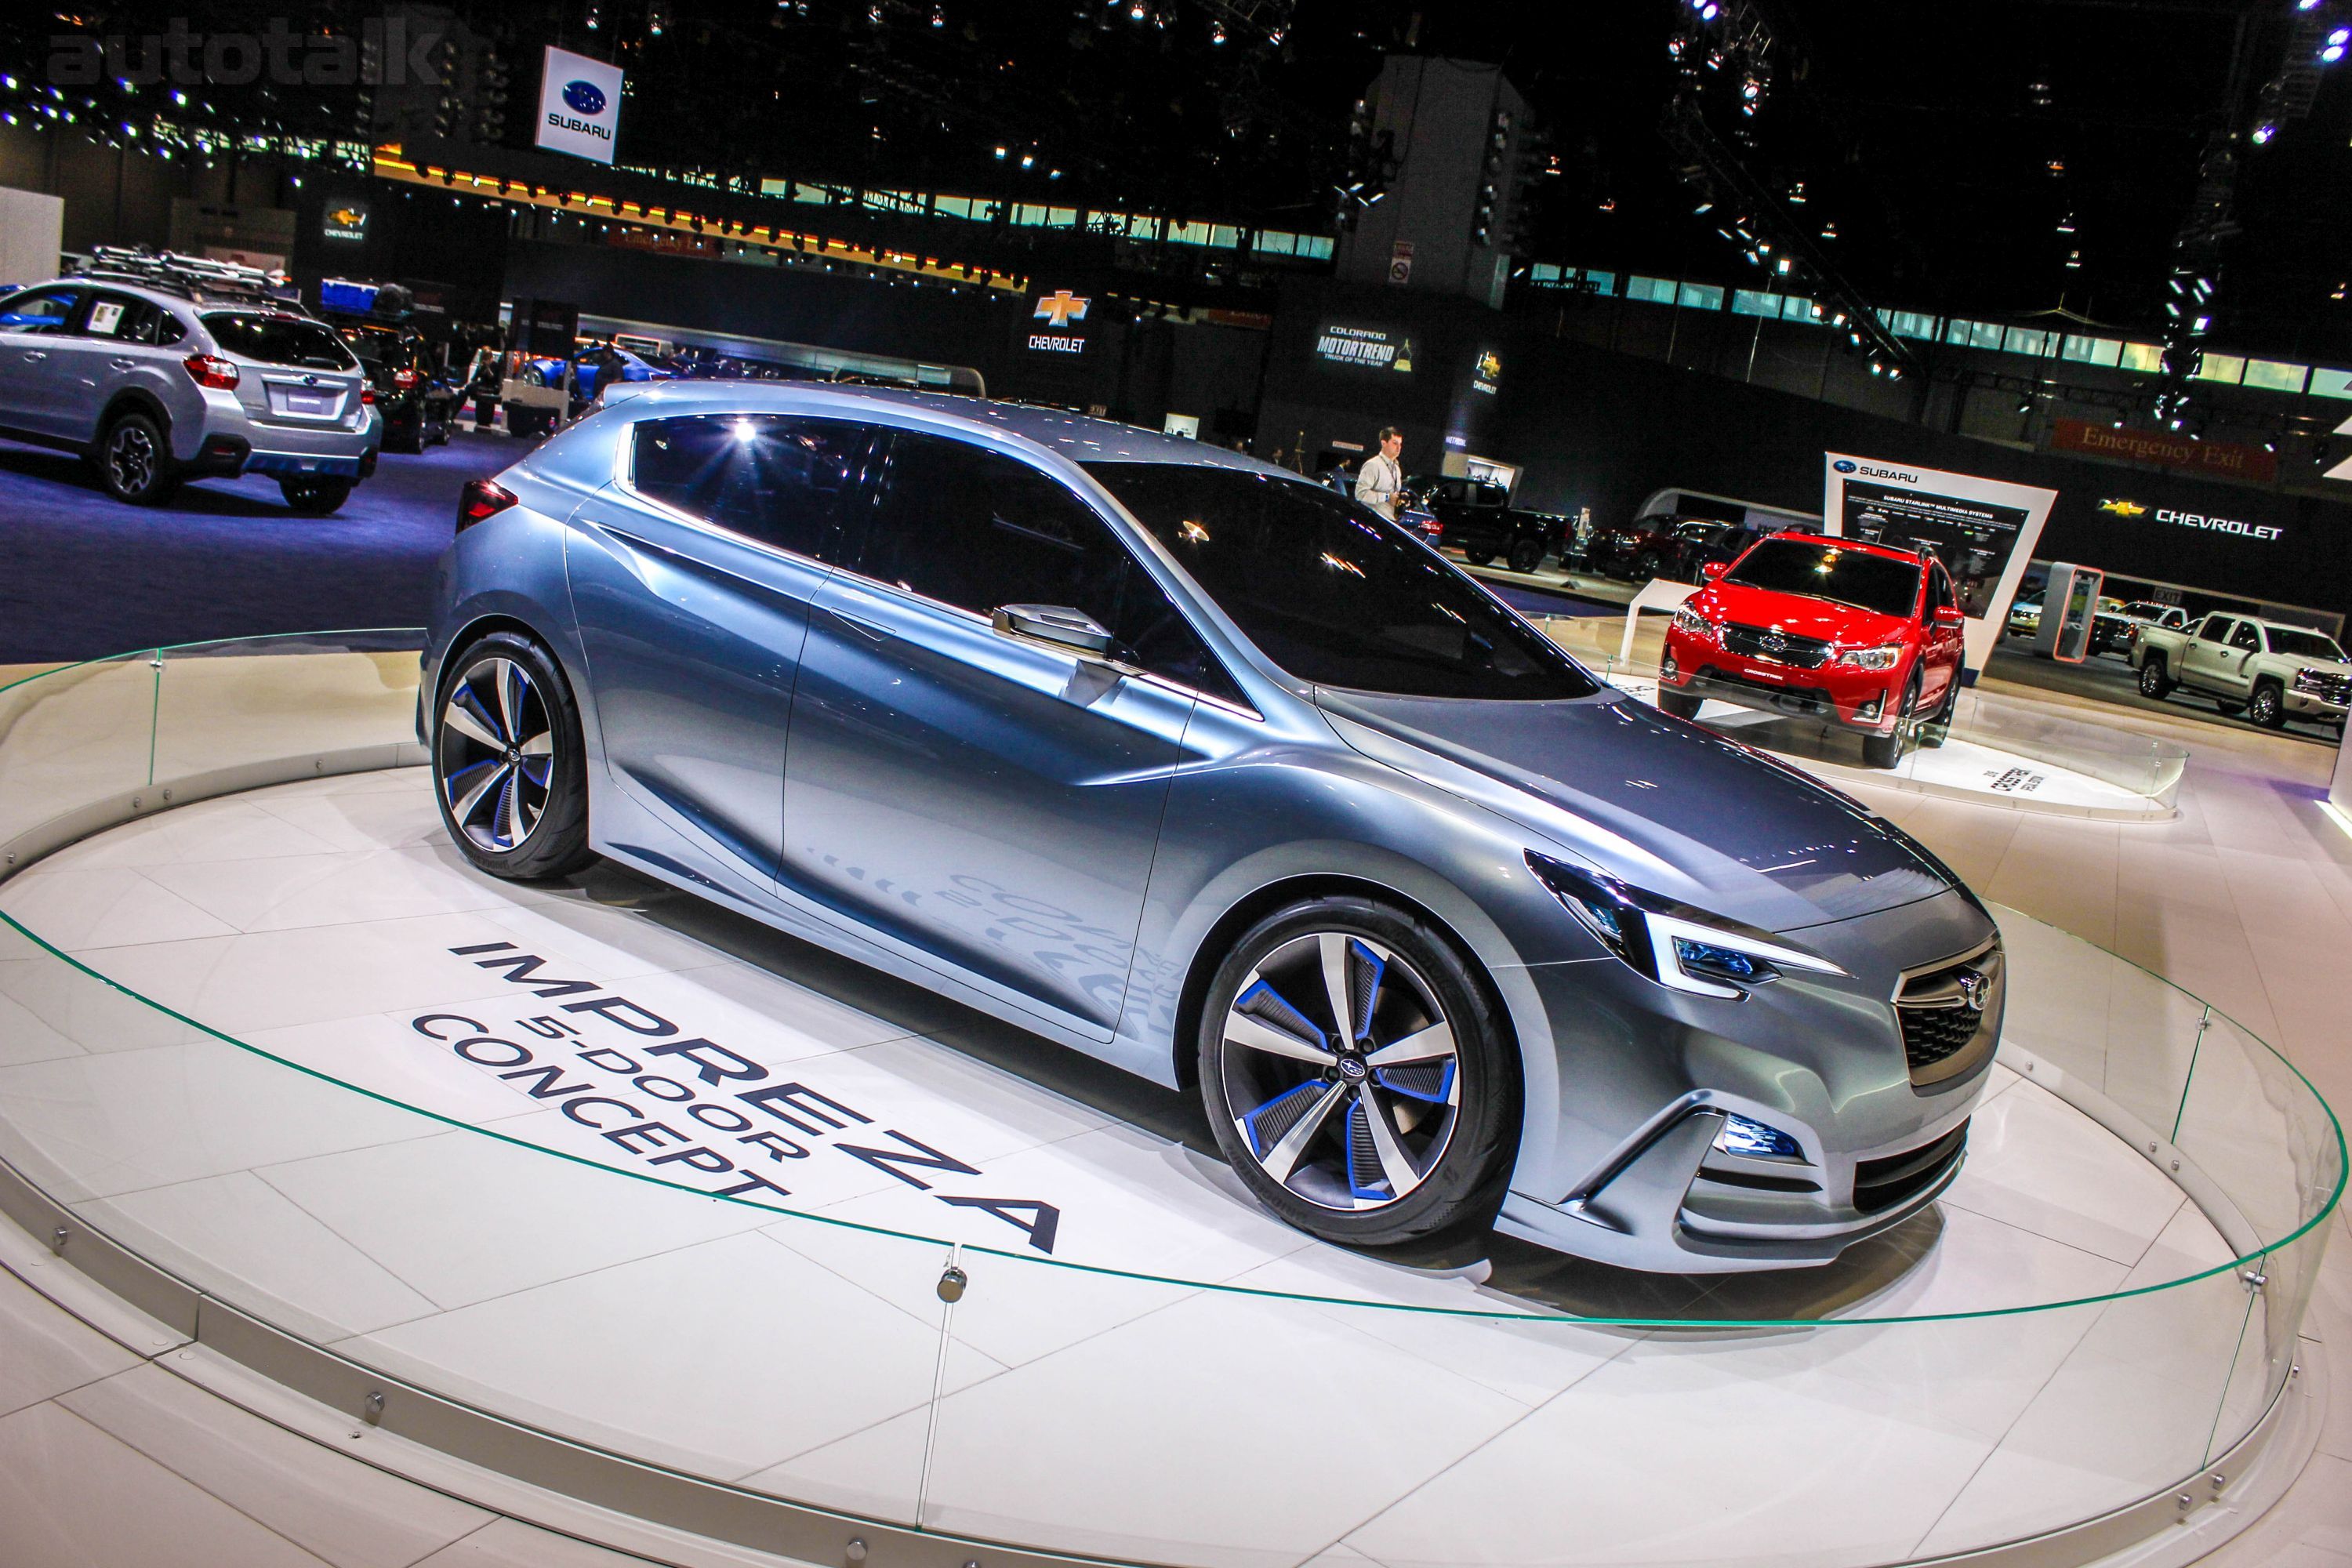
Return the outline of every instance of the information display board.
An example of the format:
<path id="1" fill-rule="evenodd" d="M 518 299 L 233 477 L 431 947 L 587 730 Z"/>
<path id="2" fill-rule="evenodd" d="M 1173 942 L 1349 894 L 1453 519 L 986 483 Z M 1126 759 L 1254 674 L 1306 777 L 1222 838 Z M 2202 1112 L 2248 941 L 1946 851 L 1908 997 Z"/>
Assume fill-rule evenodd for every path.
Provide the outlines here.
<path id="1" fill-rule="evenodd" d="M 1965 638 L 1968 668 L 1979 670 L 2001 635 L 2011 602 L 2057 496 L 2055 490 L 1838 453 L 1826 453 L 1825 532 L 1937 556 L 1953 577 L 1966 616 Z"/>

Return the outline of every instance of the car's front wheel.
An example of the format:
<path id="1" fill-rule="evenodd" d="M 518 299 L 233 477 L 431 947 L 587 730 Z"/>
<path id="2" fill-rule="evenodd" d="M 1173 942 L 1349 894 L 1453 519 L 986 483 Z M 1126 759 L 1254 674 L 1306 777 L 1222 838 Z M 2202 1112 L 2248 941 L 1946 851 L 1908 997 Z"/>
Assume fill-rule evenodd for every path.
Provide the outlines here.
<path id="1" fill-rule="evenodd" d="M 1513 543 L 1507 555 L 1507 563 L 1512 571 L 1521 574 L 1533 574 L 1540 565 L 1546 553 L 1545 546 L 1540 539 L 1519 539 Z"/>
<path id="2" fill-rule="evenodd" d="M 1868 767 L 1883 770 L 1895 768 L 1900 761 L 1907 735 L 1912 729 L 1922 689 L 1921 677 L 1916 668 L 1906 685 L 1893 728 L 1886 734 L 1866 734 L 1863 740 L 1864 760 Z"/>
<path id="3" fill-rule="evenodd" d="M 2264 679 L 2255 686 L 2246 713 L 2252 722 L 2265 729 L 2278 729 L 2283 727 L 2286 719 L 2282 689 L 2275 680 Z"/>
<path id="4" fill-rule="evenodd" d="M 1671 717 L 1686 721 L 1695 721 L 1703 704 L 1703 700 L 1696 694 L 1662 685 L 1657 693 L 1657 707 Z"/>
<path id="5" fill-rule="evenodd" d="M 98 465 L 101 484 L 113 498 L 135 505 L 155 505 L 166 500 L 175 487 L 167 439 L 160 424 L 147 414 L 132 411 L 120 415 L 109 426 L 100 442 Z"/>
<path id="6" fill-rule="evenodd" d="M 587 793 L 581 726 L 570 689 L 548 652 L 516 632 L 490 632 L 453 657 L 441 692 L 431 744 L 436 795 L 445 826 L 459 850 L 477 867 L 502 879 L 524 880 L 568 874 L 593 858 L 587 837 Z"/>
<path id="7" fill-rule="evenodd" d="M 1286 1222 L 1333 1243 L 1387 1246 L 1492 1219 L 1510 1168 L 1519 1119 L 1519 1080 L 1505 1024 L 1481 981 L 1451 941 L 1412 914 L 1364 897 L 1329 896 L 1300 900 L 1257 921 L 1229 950 L 1207 991 L 1198 1041 L 1201 1091 L 1222 1151 L 1255 1196 Z"/>

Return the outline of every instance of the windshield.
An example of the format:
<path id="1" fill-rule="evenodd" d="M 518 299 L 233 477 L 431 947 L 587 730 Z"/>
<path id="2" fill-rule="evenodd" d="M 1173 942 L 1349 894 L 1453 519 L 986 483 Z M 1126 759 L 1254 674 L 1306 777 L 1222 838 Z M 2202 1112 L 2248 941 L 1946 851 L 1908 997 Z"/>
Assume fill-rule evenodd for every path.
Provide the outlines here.
<path id="1" fill-rule="evenodd" d="M 1586 697 L 1600 689 L 1592 678 L 1550 641 L 1425 547 L 1375 515 L 1325 488 L 1242 470 L 1192 464 L 1120 463 L 1087 464 L 1088 471 L 1160 541 L 1202 590 L 1276 665 L 1303 681 L 1392 695 L 1538 700 Z"/>
<path id="2" fill-rule="evenodd" d="M 2273 626 L 2266 628 L 2272 652 L 2281 655 L 2345 663 L 2345 656 L 2335 641 L 2321 633 Z"/>
<path id="3" fill-rule="evenodd" d="M 1918 591 L 1920 565 L 1869 552 L 1843 548 L 1835 543 L 1773 538 L 1760 542 L 1741 557 L 1721 581 L 1736 584 L 1823 599 L 1888 616 L 1907 618 L 1912 613 Z"/>
<path id="4" fill-rule="evenodd" d="M 319 322 L 289 317 L 224 312 L 206 314 L 202 321 L 225 352 L 264 363 L 343 371 L 355 368 L 353 360 L 333 331 Z"/>

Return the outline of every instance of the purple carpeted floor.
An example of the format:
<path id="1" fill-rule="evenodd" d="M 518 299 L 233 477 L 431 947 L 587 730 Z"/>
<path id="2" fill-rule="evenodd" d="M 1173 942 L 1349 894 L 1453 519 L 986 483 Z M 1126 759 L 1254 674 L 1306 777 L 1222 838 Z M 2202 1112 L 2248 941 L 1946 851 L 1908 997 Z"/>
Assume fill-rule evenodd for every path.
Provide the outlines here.
<path id="1" fill-rule="evenodd" d="M 169 506 L 144 510 L 113 501 L 71 455 L 0 442 L 0 664 L 79 659 L 140 648 L 234 637 L 322 629 L 422 625 L 434 563 L 452 536 L 457 492 L 466 479 L 496 473 L 522 456 L 529 444 L 504 437 L 456 434 L 449 444 L 416 456 L 387 454 L 336 515 L 303 518 L 286 510 L 274 479 L 207 480 L 182 487 Z"/>

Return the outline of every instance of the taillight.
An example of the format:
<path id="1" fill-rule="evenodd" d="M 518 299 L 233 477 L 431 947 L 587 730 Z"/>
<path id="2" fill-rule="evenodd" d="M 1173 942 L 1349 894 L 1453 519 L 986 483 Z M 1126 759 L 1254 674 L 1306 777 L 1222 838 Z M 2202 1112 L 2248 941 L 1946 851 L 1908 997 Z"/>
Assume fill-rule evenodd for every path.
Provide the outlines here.
<path id="1" fill-rule="evenodd" d="M 234 389 L 239 383 L 239 371 L 235 363 L 219 356 L 199 353 L 189 356 L 184 362 L 184 367 L 199 385 L 208 388 L 227 390 Z"/>
<path id="2" fill-rule="evenodd" d="M 457 510 L 456 531 L 461 533 L 470 527 L 518 503 L 518 497 L 491 479 L 478 479 L 469 481 L 463 487 Z"/>
<path id="3" fill-rule="evenodd" d="M 376 395 L 373 388 L 363 386 L 361 392 L 361 403 L 364 405 L 373 405 L 376 401 Z"/>
<path id="4" fill-rule="evenodd" d="M 404 391 L 412 389 L 417 384 L 419 378 L 415 371 L 404 368 L 394 371 L 391 378 L 394 387 Z"/>

